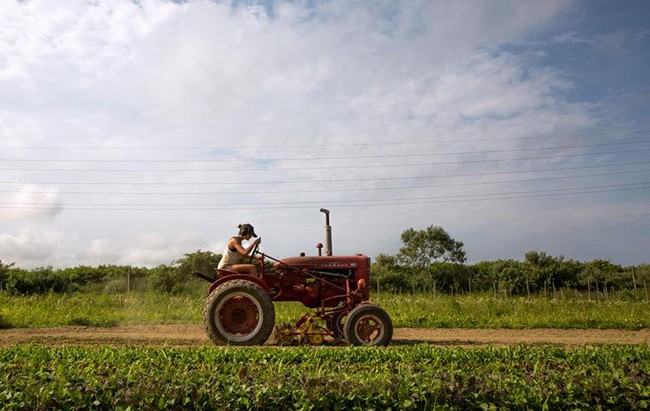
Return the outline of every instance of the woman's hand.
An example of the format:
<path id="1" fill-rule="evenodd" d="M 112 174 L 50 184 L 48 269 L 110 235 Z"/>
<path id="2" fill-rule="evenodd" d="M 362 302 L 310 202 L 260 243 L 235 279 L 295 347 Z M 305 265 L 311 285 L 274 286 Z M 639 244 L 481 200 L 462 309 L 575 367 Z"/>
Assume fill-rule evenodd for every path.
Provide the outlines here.
<path id="1" fill-rule="evenodd" d="M 246 255 L 249 255 L 254 258 L 257 253 L 259 248 L 259 244 L 261 243 L 261 238 L 257 238 L 257 239 L 251 242 L 247 250 L 246 251 Z"/>

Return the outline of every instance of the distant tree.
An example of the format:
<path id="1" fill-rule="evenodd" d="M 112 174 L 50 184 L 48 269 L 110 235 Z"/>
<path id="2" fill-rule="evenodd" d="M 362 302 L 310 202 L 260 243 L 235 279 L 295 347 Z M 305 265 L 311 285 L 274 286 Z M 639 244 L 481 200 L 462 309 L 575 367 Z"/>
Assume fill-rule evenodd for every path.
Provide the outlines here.
<path id="1" fill-rule="evenodd" d="M 470 289 L 470 278 L 472 277 L 473 271 L 468 267 L 464 265 L 456 263 L 452 264 L 448 264 L 444 262 L 435 262 L 426 268 L 426 273 L 429 279 L 427 286 L 432 287 L 435 283 L 435 290 L 445 292 L 456 294 Z"/>
<path id="2" fill-rule="evenodd" d="M 395 269 L 397 266 L 397 258 L 394 256 L 389 255 L 385 254 L 380 254 L 376 257 L 375 262 L 378 267 L 383 267 L 391 269 Z"/>
<path id="3" fill-rule="evenodd" d="M 183 258 L 176 260 L 171 264 L 179 269 L 181 276 L 188 276 L 195 272 L 202 272 L 212 276 L 213 270 L 218 264 L 222 256 L 209 251 L 196 250 L 196 252 L 184 254 Z"/>
<path id="4" fill-rule="evenodd" d="M 461 264 L 465 262 L 466 258 L 463 248 L 463 243 L 452 238 L 442 227 L 431 226 L 426 229 L 417 231 L 411 227 L 402 233 L 401 238 L 403 245 L 398 252 L 397 261 L 404 266 L 409 269 L 408 279 L 411 290 L 426 288 L 435 290 L 438 286 L 436 277 L 441 276 L 450 284 L 455 283 L 447 275 L 439 270 L 433 270 L 429 268 L 436 261 L 449 262 Z"/>
<path id="5" fill-rule="evenodd" d="M 370 279 L 371 283 L 371 287 L 375 290 L 378 286 L 381 291 L 396 293 L 409 288 L 409 282 L 408 277 L 404 271 L 403 268 L 398 265 L 396 256 L 394 256 L 383 254 L 379 254 L 373 263 L 371 269 L 372 275 Z"/>
<path id="6" fill-rule="evenodd" d="M 591 285 L 595 283 L 596 290 L 600 292 L 602 290 L 608 296 L 608 285 L 619 279 L 623 268 L 606 260 L 597 259 L 587 263 L 579 275 L 579 282 L 583 285 L 587 285 L 589 294 L 591 294 Z"/>
<path id="7" fill-rule="evenodd" d="M 579 283 L 579 276 L 585 265 L 585 263 L 581 262 L 571 259 L 567 260 L 562 260 L 559 265 L 559 271 L 556 276 L 556 280 L 560 283 L 559 286 L 567 288 L 572 288 L 578 287 Z"/>
<path id="8" fill-rule="evenodd" d="M 554 257 L 544 252 L 530 251 L 525 254 L 525 264 L 527 276 L 530 283 L 534 283 L 537 287 L 542 288 L 546 291 L 547 287 L 556 285 L 555 281 L 558 273 L 560 264 L 564 260 L 564 256 Z"/>
<path id="9" fill-rule="evenodd" d="M 499 290 L 507 295 L 520 294 L 525 294 L 530 297 L 530 284 L 524 264 L 517 261 L 509 260 L 498 260 L 493 267 L 494 278 Z"/>
<path id="10" fill-rule="evenodd" d="M 643 264 L 635 268 L 636 272 L 636 280 L 639 284 L 644 289 L 646 301 L 650 301 L 649 289 L 650 285 L 650 264 Z"/>
<path id="11" fill-rule="evenodd" d="M 0 262 L 0 290 L 4 290 L 6 286 L 6 282 L 8 278 L 10 268 L 14 265 L 13 263 L 9 264 L 4 264 L 1 259 Z"/>
<path id="12" fill-rule="evenodd" d="M 401 238 L 403 245 L 400 249 L 397 257 L 399 262 L 410 267 L 422 269 L 439 260 L 460 263 L 466 262 L 466 255 L 463 249 L 464 244 L 452 238 L 442 227 L 435 226 L 431 226 L 426 229 L 417 231 L 412 228 L 408 229 L 402 233 Z"/>
<path id="13" fill-rule="evenodd" d="M 151 274 L 151 285 L 154 290 L 176 293 L 180 293 L 185 291 L 198 281 L 192 275 L 193 272 L 201 272 L 208 275 L 212 275 L 214 269 L 220 260 L 221 256 L 208 251 L 197 250 L 196 252 L 185 254 L 181 259 L 173 261 L 171 265 L 161 265 L 150 270 Z"/>

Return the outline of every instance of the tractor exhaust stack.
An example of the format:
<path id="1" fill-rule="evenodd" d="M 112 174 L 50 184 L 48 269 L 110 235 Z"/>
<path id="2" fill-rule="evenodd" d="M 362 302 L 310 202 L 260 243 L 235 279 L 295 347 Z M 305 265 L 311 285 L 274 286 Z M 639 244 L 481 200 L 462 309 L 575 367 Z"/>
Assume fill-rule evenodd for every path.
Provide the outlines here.
<path id="1" fill-rule="evenodd" d="M 320 211 L 325 214 L 325 224 L 324 228 L 325 236 L 325 251 L 327 256 L 332 256 L 332 235 L 330 223 L 329 216 L 330 211 L 321 207 Z"/>

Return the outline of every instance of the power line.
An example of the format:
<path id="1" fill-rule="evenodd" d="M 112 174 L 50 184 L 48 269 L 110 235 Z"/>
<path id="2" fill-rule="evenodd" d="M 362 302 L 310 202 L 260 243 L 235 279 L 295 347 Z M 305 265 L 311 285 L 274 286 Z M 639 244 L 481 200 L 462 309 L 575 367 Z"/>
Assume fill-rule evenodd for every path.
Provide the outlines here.
<path id="1" fill-rule="evenodd" d="M 456 155 L 482 155 L 525 152 L 531 151 L 556 150 L 601 147 L 608 146 L 641 144 L 650 143 L 650 140 L 636 140 L 638 141 L 602 143 L 549 147 L 524 148 L 501 150 L 470 151 L 452 152 L 420 153 L 398 154 L 394 153 L 382 155 L 342 156 L 298 157 L 294 158 L 280 157 L 275 158 L 219 159 L 158 159 L 154 160 L 148 159 L 123 160 L 123 159 L 116 160 L 98 159 L 94 160 L 80 159 L 32 159 L 0 158 L 0 161 L 11 162 L 37 162 L 66 163 L 140 163 L 198 163 L 231 162 L 271 162 L 294 161 L 339 160 L 352 160 L 367 159 L 428 157 Z"/>
<path id="2" fill-rule="evenodd" d="M 251 145 L 247 146 L 237 145 L 202 146 L 120 146 L 116 147 L 104 146 L 0 146 L 0 149 L 33 150 L 212 150 L 231 149 L 235 150 L 246 149 L 282 149 L 286 148 L 319 149 L 338 147 L 392 146 L 397 145 L 422 145 L 437 144 L 470 143 L 490 141 L 535 140 L 546 138 L 575 138 L 611 136 L 650 132 L 650 129 L 624 129 L 605 132 L 599 132 L 560 134 L 540 134 L 533 136 L 501 137 L 492 137 L 469 139 L 461 139 L 439 140 L 435 141 L 427 140 L 405 141 L 405 137 L 401 137 L 396 141 L 385 142 L 347 143 L 315 144 L 267 145 Z"/>
<path id="3" fill-rule="evenodd" d="M 419 201 L 460 198 L 472 198 L 484 196 L 505 196 L 527 194 L 536 194 L 556 192 L 566 192 L 588 190 L 598 190 L 614 188 L 630 187 L 650 185 L 650 181 L 644 182 L 604 185 L 591 186 L 567 188 L 558 188 L 543 190 L 535 190 L 495 193 L 488 193 L 457 195 L 437 196 L 407 197 L 383 199 L 361 200 L 320 200 L 302 201 L 255 203 L 259 205 L 286 205 L 303 204 L 326 203 L 336 204 L 357 203 L 369 203 L 403 201 Z M 178 203 L 141 204 L 135 203 L 66 203 L 72 206 L 95 206 L 99 207 L 108 206 L 137 207 L 189 207 L 190 210 L 194 207 L 243 206 L 248 203 L 196 203 L 192 204 Z M 0 202 L 3 205 L 48 205 L 40 202 Z M 637 188 L 650 188 L 649 186 Z"/>
<path id="4" fill-rule="evenodd" d="M 113 173 L 132 172 L 161 173 L 202 172 L 231 172 L 262 171 L 266 172 L 275 171 L 293 171 L 345 169 L 394 168 L 448 165 L 492 163 L 535 160 L 541 160 L 567 158 L 586 157 L 631 153 L 650 152 L 650 148 L 647 149 L 623 150 L 606 152 L 592 153 L 568 154 L 548 156 L 525 157 L 515 158 L 476 160 L 469 160 L 445 162 L 398 164 L 379 164 L 339 166 L 301 167 L 273 168 L 273 169 L 257 167 L 258 168 L 214 169 L 72 169 L 50 168 L 0 168 L 0 170 L 7 171 L 38 171 L 61 172 L 109 172 Z"/>
<path id="5" fill-rule="evenodd" d="M 324 204 L 341 208 L 356 207 L 365 207 L 419 205 L 427 205 L 445 203 L 467 203 L 491 201 L 530 198 L 567 196 L 645 190 L 650 189 L 650 187 L 629 187 L 627 188 L 585 190 L 570 192 L 562 192 L 514 195 L 494 196 L 482 198 L 450 199 L 446 199 L 419 201 L 407 201 L 397 200 L 393 202 L 375 203 L 360 203 L 359 201 L 347 203 L 335 202 L 319 202 L 303 203 L 296 205 L 289 202 L 285 205 L 249 204 L 218 206 L 193 206 L 189 209 L 187 205 L 182 207 L 150 208 L 131 208 L 118 206 L 84 207 L 66 206 L 65 210 L 84 211 L 145 211 L 149 212 L 156 211 L 212 211 L 235 210 L 266 210 L 309 209 Z M 51 210 L 54 206 L 8 206 L 0 203 L 0 209 L 37 210 Z M 61 207 L 57 203 L 55 207 Z"/>
<path id="6" fill-rule="evenodd" d="M 193 192 L 140 192 L 100 191 L 59 191 L 29 190 L 0 190 L 0 193 L 25 194 L 46 194 L 87 195 L 175 195 L 231 195 L 236 194 L 240 195 L 263 194 L 282 194 L 305 193 L 340 192 L 386 191 L 397 190 L 406 190 L 428 188 L 435 188 L 503 184 L 573 179 L 641 173 L 650 172 L 650 168 L 641 170 L 621 171 L 616 172 L 600 173 L 581 175 L 532 178 L 528 179 L 503 180 L 499 181 L 478 181 L 459 183 L 390 187 L 381 187 L 361 188 L 357 187 L 348 189 L 314 189 L 289 190 L 257 191 Z"/>
<path id="7" fill-rule="evenodd" d="M 68 182 L 46 181 L 32 181 L 28 182 L 16 181 L 0 181 L 0 184 L 31 184 L 54 185 L 108 185 L 131 186 L 143 186 L 204 185 L 255 185 L 278 184 L 313 184 L 370 181 L 389 181 L 419 179 L 446 178 L 471 177 L 478 177 L 494 175 L 525 174 L 532 173 L 579 170 L 594 169 L 627 166 L 643 165 L 650 164 L 650 161 L 641 161 L 637 162 L 633 162 L 584 166 L 563 167 L 526 170 L 497 171 L 493 172 L 468 173 L 462 174 L 422 175 L 399 177 L 362 178 L 336 179 L 331 178 L 320 180 L 284 180 L 248 181 L 226 182 L 221 181 L 201 182 L 110 182 L 103 181 L 95 182 Z"/>

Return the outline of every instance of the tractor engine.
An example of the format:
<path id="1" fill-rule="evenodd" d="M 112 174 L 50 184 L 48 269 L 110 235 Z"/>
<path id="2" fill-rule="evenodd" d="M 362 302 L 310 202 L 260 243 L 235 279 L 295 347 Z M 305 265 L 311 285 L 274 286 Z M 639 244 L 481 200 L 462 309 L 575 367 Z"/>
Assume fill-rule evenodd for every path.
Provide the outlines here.
<path id="1" fill-rule="evenodd" d="M 281 274 L 274 276 L 268 275 L 265 280 L 270 283 L 272 297 L 274 301 L 300 301 L 308 308 L 327 307 L 335 307 L 346 300 L 349 294 L 356 295 L 361 302 L 369 299 L 369 279 L 370 257 L 359 254 L 354 256 L 331 256 L 309 257 L 304 256 L 288 258 L 279 261 L 274 264 L 275 271 Z M 305 276 L 302 270 L 308 270 L 313 276 Z"/>

